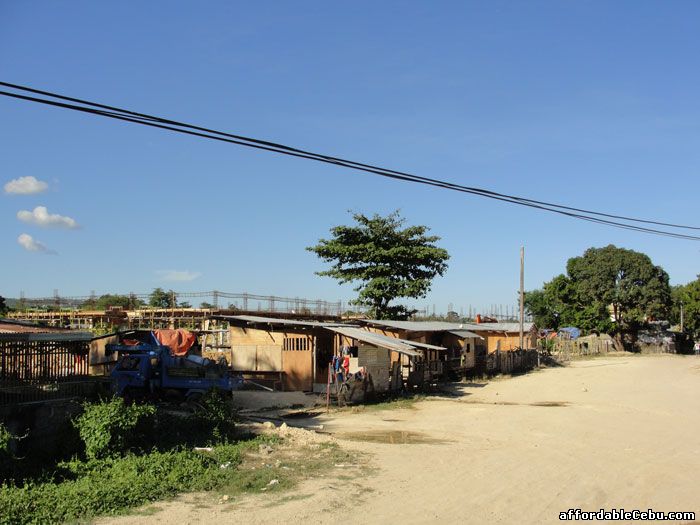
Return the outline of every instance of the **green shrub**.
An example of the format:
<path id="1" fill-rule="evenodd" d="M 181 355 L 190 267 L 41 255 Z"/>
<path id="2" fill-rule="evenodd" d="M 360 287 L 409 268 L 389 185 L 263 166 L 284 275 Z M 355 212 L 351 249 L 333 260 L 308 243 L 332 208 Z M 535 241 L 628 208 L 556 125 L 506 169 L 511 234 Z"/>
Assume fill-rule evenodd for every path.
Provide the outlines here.
<path id="1" fill-rule="evenodd" d="M 214 389 L 212 389 L 203 396 L 197 403 L 197 409 L 194 414 L 190 417 L 190 424 L 196 431 L 200 435 L 204 437 L 207 444 L 226 442 L 233 435 L 235 428 L 234 418 L 235 414 L 233 407 L 224 397 L 221 393 Z"/>
<path id="2" fill-rule="evenodd" d="M 86 456 L 90 459 L 96 459 L 122 455 L 130 450 L 144 446 L 148 447 L 148 442 L 153 436 L 153 418 L 157 409 L 152 405 L 125 404 L 123 399 L 117 397 L 94 403 L 84 403 L 84 411 L 74 422 L 84 444 Z"/>
<path id="3" fill-rule="evenodd" d="M 235 470 L 242 460 L 242 452 L 268 440 L 258 438 L 253 440 L 216 446 L 211 453 L 202 453 L 186 450 L 163 452 L 154 451 L 144 455 L 129 454 L 124 457 L 65 462 L 60 466 L 74 475 L 76 479 L 66 479 L 60 482 L 54 480 L 41 483 L 29 482 L 20 487 L 5 485 L 0 486 L 0 525 L 58 523 L 107 514 L 117 514 L 126 509 L 189 491 L 209 490 L 234 482 L 241 474 Z"/>
<path id="4" fill-rule="evenodd" d="M 10 446 L 10 442 L 13 437 L 3 424 L 0 422 L 0 480 L 5 479 L 7 473 L 11 466 L 13 458 Z"/>

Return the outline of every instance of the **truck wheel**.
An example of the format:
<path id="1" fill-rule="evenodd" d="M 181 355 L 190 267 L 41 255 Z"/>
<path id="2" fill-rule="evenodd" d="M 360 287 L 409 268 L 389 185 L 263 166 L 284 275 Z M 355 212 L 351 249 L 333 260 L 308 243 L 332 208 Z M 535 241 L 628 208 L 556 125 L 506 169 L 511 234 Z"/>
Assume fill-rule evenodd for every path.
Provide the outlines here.
<path id="1" fill-rule="evenodd" d="M 203 410 L 204 406 L 200 403 L 203 396 L 201 392 L 191 392 L 186 395 L 185 402 L 186 407 L 193 413 Z"/>

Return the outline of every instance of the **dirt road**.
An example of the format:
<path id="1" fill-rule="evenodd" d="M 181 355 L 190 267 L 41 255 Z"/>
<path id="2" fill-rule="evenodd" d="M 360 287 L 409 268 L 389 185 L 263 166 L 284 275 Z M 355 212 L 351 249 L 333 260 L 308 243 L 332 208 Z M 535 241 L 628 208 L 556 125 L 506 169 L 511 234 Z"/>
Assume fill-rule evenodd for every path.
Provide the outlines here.
<path id="1" fill-rule="evenodd" d="M 306 481 L 296 491 L 271 499 L 270 495 L 251 496 L 226 507 L 190 503 L 186 498 L 158 505 L 161 510 L 152 515 L 114 519 L 107 523 L 387 523 L 558 523 L 559 512 L 574 508 L 593 510 L 618 508 L 664 511 L 696 511 L 700 520 L 700 358 L 679 356 L 632 356 L 574 362 L 566 368 L 546 369 L 523 376 L 458 387 L 457 395 L 424 400 L 410 409 L 348 413 L 315 421 L 334 434 L 343 447 L 371 454 L 374 472 L 359 479 L 341 466 L 322 478 Z"/>

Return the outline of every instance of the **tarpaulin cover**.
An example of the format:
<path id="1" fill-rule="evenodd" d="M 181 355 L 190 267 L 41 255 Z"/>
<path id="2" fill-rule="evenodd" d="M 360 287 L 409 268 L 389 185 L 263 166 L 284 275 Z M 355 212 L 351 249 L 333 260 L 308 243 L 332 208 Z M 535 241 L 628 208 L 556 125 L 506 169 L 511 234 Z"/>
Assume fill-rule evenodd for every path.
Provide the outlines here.
<path id="1" fill-rule="evenodd" d="M 161 329 L 153 331 L 153 334 L 161 345 L 168 346 L 171 350 L 172 355 L 181 356 L 186 354 L 196 341 L 196 335 L 188 330 L 182 329 Z"/>
<path id="2" fill-rule="evenodd" d="M 574 327 L 563 327 L 559 329 L 559 333 L 565 333 L 569 335 L 570 339 L 577 339 L 580 335 L 580 331 L 578 328 Z"/>

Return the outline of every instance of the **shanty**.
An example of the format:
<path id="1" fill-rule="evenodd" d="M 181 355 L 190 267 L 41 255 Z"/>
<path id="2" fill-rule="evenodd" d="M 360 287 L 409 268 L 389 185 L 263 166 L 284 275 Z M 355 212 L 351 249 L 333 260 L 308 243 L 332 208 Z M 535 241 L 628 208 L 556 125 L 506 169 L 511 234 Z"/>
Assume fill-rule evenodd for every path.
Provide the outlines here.
<path id="1" fill-rule="evenodd" d="M 333 375 L 332 364 L 334 359 L 346 354 L 350 360 L 348 373 L 353 374 L 362 373 L 371 382 L 373 391 L 383 392 L 401 389 L 405 384 L 409 387 L 421 386 L 441 377 L 443 360 L 439 357 L 447 351 L 445 347 L 383 335 L 350 324 L 295 320 L 246 315 L 216 317 L 229 323 L 229 336 L 230 352 L 224 354 L 234 370 L 239 371 L 245 377 L 275 377 L 281 389 L 321 392 L 325 392 Z"/>

